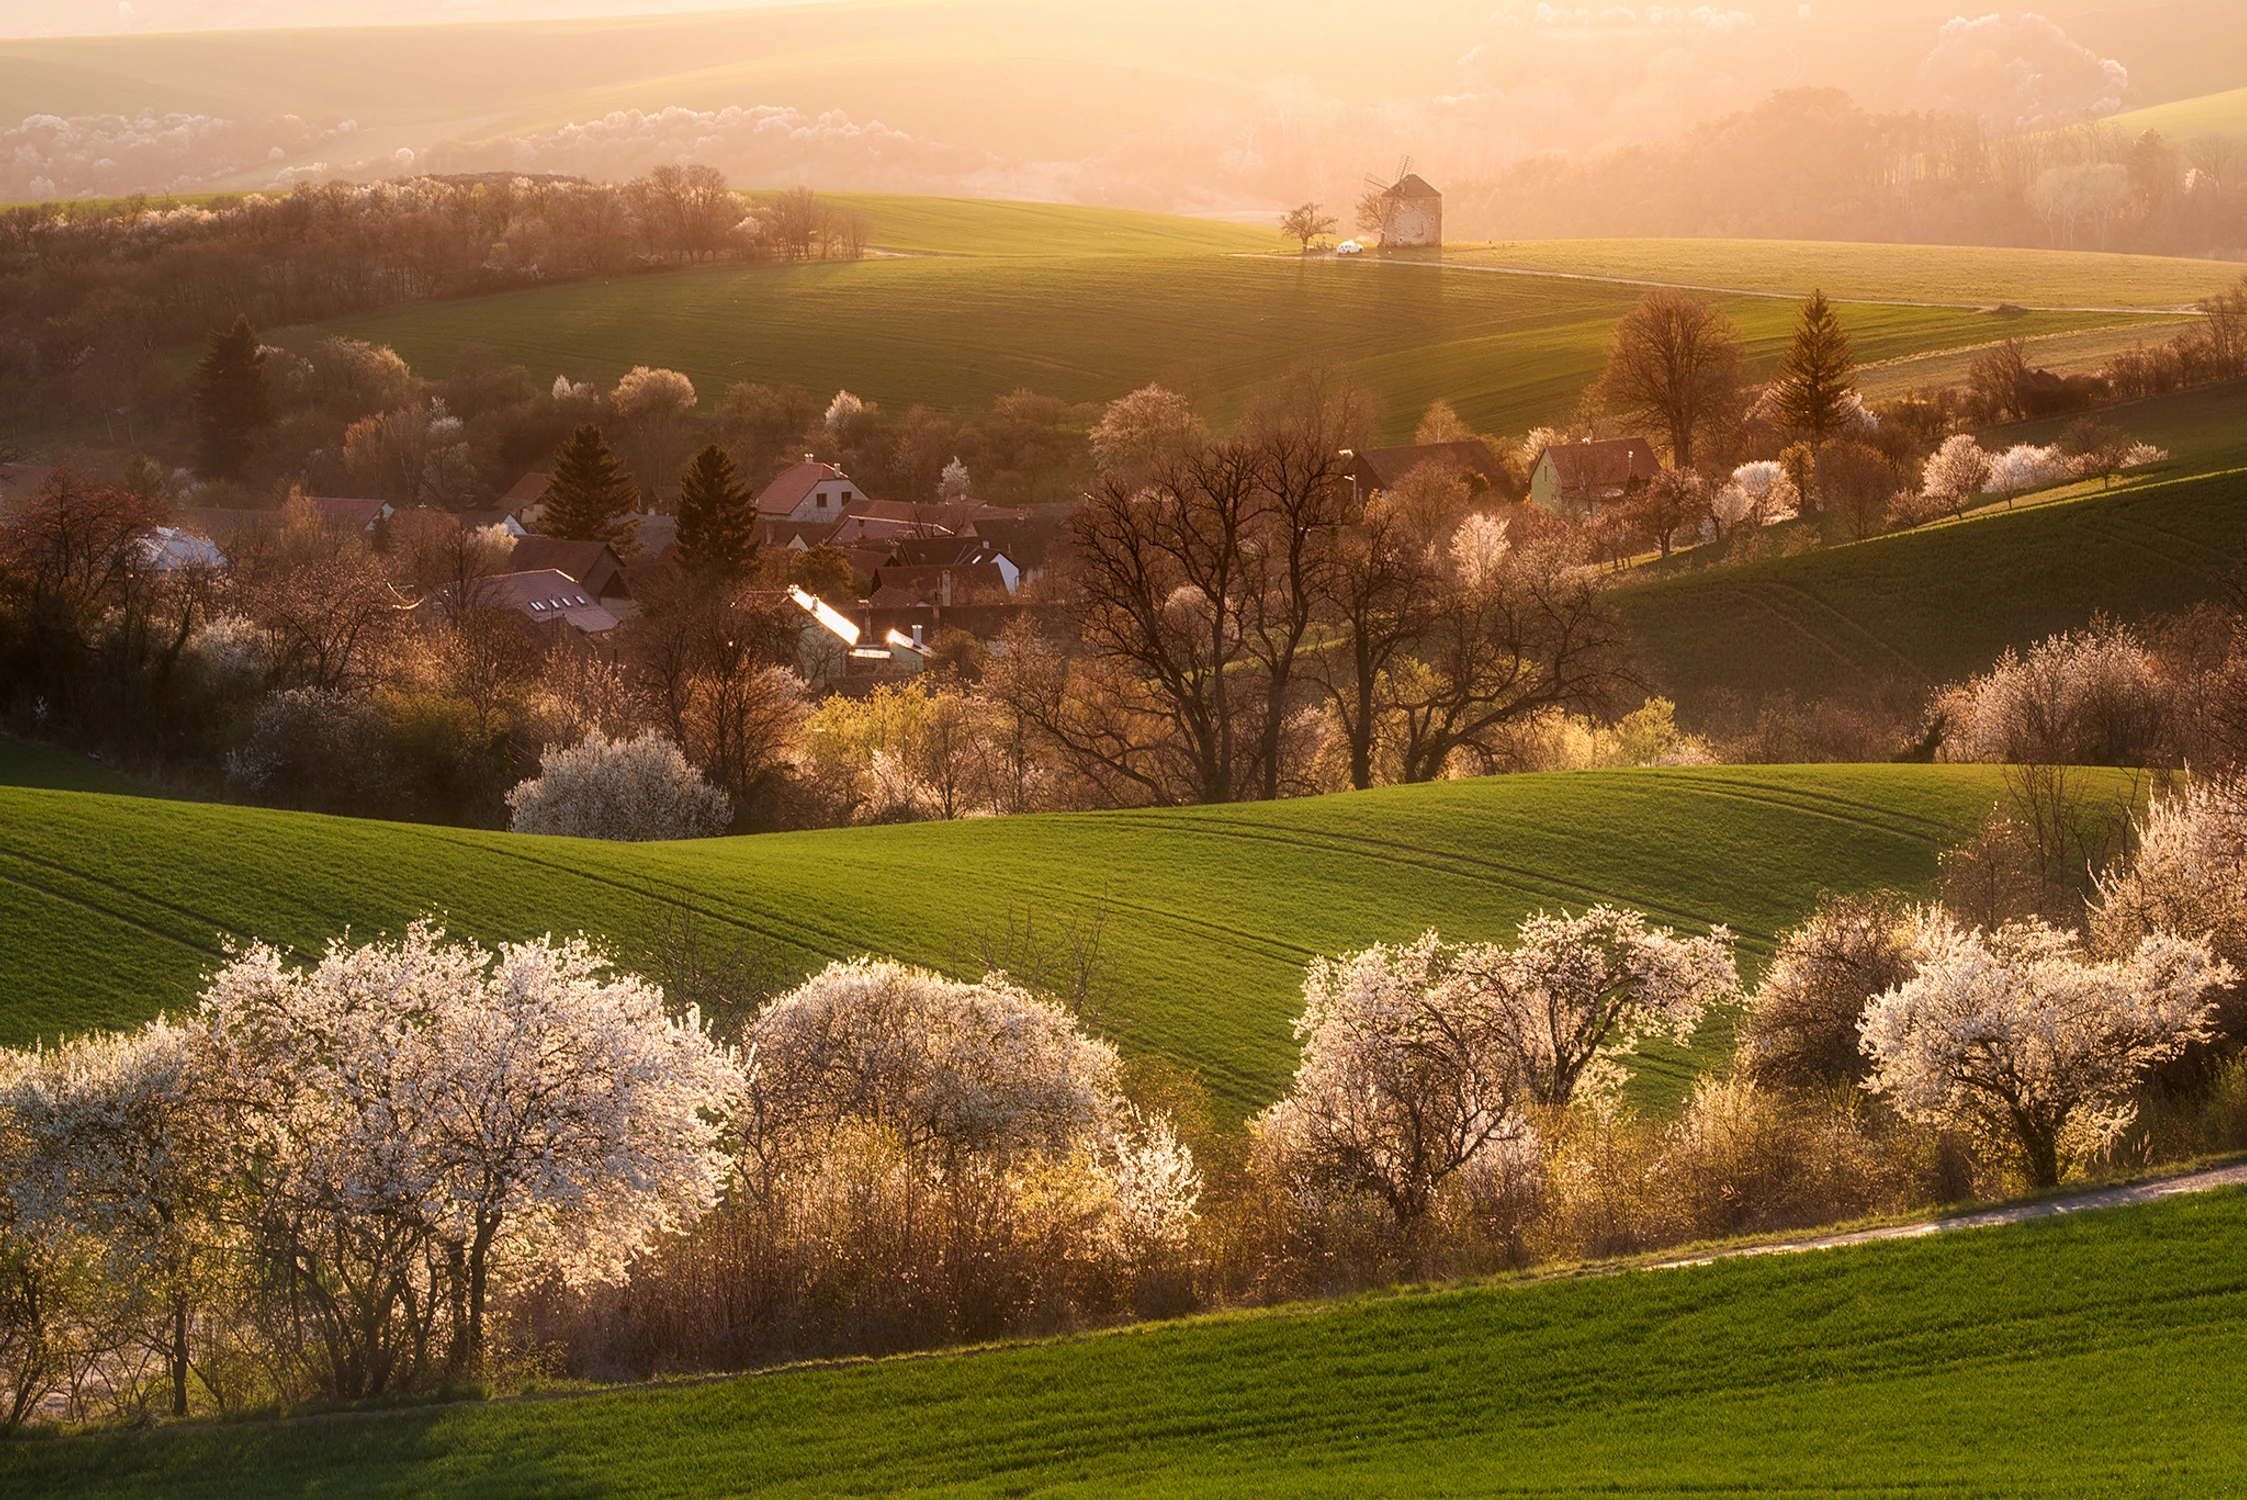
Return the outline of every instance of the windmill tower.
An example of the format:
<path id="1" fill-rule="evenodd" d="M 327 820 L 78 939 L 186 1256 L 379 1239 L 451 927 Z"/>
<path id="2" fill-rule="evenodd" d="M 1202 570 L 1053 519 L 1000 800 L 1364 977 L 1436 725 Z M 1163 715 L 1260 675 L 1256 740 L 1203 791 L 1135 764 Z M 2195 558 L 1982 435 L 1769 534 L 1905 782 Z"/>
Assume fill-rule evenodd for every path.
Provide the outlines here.
<path id="1" fill-rule="evenodd" d="M 1410 157 L 1401 158 L 1394 178 L 1386 186 L 1368 178 L 1368 187 L 1378 193 L 1380 226 L 1384 248 L 1417 248 L 1442 246 L 1442 194 L 1412 170 Z"/>

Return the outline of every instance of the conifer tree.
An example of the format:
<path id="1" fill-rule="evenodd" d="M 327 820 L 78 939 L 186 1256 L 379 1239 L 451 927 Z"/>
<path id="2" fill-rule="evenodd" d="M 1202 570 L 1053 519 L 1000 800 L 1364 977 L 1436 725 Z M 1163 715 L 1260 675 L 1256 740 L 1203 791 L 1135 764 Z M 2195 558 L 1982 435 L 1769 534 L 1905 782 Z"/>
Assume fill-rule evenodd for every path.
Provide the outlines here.
<path id="1" fill-rule="evenodd" d="M 626 518 L 631 509 L 635 486 L 625 474 L 596 424 L 582 423 L 556 453 L 545 498 L 541 531 L 562 539 L 603 541 L 615 547 L 620 556 L 638 551 L 636 529 Z"/>
<path id="2" fill-rule="evenodd" d="M 1808 437 L 1811 454 L 1810 475 L 1815 483 L 1816 457 L 1826 441 L 1843 427 L 1850 408 L 1856 367 L 1847 335 L 1822 290 L 1814 290 L 1802 310 L 1791 346 L 1781 365 L 1776 393 L 1778 414 L 1784 425 Z"/>
<path id="3" fill-rule="evenodd" d="M 757 551 L 755 502 L 725 450 L 714 442 L 701 450 L 681 473 L 677 536 L 678 560 L 687 571 L 730 581 L 741 579 L 754 563 Z"/>
<path id="4" fill-rule="evenodd" d="M 255 433 L 269 420 L 262 348 L 246 315 L 239 315 L 230 330 L 213 335 L 195 369 L 193 382 L 197 435 L 196 469 L 205 478 L 238 478 L 247 463 Z"/>

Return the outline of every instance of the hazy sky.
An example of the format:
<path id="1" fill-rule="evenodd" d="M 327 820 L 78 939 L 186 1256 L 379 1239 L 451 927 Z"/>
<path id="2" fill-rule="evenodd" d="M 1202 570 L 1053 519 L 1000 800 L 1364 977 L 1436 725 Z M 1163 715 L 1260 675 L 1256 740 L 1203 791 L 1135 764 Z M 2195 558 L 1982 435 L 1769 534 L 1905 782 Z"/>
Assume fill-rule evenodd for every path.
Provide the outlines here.
<path id="1" fill-rule="evenodd" d="M 0 0 L 0 37 L 103 35 L 187 30 L 542 19 L 740 9 L 772 3 L 803 3 L 807 0 Z"/>

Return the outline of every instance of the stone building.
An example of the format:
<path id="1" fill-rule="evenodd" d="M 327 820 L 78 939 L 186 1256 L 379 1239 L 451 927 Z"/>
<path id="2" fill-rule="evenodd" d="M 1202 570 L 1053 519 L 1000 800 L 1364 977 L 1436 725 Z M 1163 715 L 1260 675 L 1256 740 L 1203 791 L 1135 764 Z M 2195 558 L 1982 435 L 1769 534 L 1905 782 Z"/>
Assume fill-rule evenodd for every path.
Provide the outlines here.
<path id="1" fill-rule="evenodd" d="M 1417 174 L 1408 172 L 1381 193 L 1381 226 L 1383 247 L 1439 247 L 1443 244 L 1442 221 L 1442 195 Z"/>

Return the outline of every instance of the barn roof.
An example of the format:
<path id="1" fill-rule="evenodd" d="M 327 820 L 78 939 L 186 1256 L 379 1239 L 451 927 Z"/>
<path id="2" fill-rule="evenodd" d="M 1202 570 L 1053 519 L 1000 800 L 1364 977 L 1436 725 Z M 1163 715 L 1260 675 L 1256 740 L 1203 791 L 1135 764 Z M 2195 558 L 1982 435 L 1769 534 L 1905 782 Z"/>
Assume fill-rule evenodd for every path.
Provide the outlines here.
<path id="1" fill-rule="evenodd" d="M 1652 446 L 1640 437 L 1585 442 L 1556 443 L 1546 448 L 1544 457 L 1551 458 L 1556 476 L 1566 490 L 1624 487 L 1634 478 L 1650 480 L 1660 471 Z"/>

